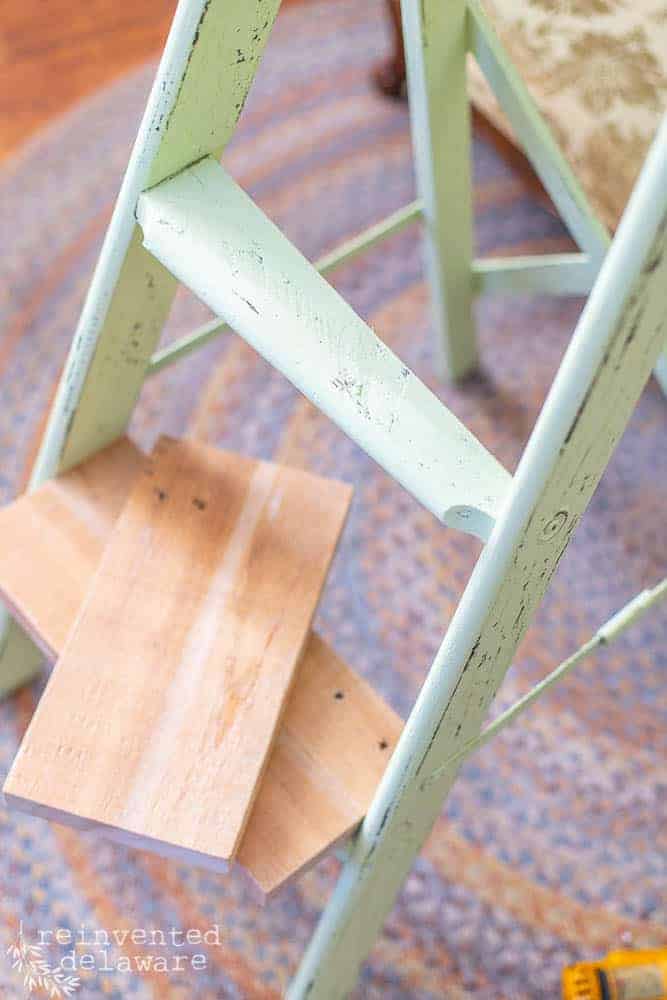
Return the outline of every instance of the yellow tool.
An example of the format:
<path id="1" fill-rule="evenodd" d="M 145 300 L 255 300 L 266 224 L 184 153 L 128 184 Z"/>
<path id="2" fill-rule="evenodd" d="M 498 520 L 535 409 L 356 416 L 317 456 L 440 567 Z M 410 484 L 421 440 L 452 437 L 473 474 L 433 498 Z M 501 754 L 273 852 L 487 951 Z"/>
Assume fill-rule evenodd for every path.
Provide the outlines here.
<path id="1" fill-rule="evenodd" d="M 626 950 L 612 951 L 602 960 L 595 962 L 582 962 L 564 969 L 562 976 L 563 1000 L 667 1000 L 667 949 L 657 950 Z"/>

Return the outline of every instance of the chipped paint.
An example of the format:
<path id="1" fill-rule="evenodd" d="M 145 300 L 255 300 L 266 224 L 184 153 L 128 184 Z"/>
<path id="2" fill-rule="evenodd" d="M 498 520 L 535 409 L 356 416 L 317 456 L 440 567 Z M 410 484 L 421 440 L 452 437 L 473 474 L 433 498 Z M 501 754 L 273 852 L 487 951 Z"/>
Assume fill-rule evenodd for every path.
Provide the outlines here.
<path id="1" fill-rule="evenodd" d="M 204 159 L 142 195 L 137 212 L 147 249 L 328 416 L 439 519 L 451 527 L 486 539 L 505 500 L 512 479 L 506 470 L 368 326 L 260 210 L 217 162 Z"/>
<path id="2" fill-rule="evenodd" d="M 637 194 L 604 264 L 513 481 L 506 506 L 476 566 L 366 818 L 351 849 L 338 882 L 289 992 L 289 1000 L 341 1000 L 353 987 L 360 962 L 365 958 L 423 841 L 442 808 L 442 802 L 456 778 L 462 750 L 478 737 L 482 722 L 616 445 L 667 337 L 665 294 L 667 287 L 667 233 L 656 224 L 657 206 L 667 206 L 667 120 L 643 171 Z"/>

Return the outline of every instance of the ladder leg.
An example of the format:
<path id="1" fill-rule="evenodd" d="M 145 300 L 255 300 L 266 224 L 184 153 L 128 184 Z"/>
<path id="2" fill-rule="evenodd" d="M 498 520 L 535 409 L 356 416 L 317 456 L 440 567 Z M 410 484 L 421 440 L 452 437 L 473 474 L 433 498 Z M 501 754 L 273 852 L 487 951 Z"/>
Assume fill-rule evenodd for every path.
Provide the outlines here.
<path id="1" fill-rule="evenodd" d="M 9 613 L 4 607 L 0 607 L 0 699 L 9 695 L 19 688 L 28 683 L 40 672 L 44 658 L 41 652 L 11 617 Z"/>
<path id="2" fill-rule="evenodd" d="M 484 717 L 609 460 L 661 350 L 667 333 L 664 290 L 667 286 L 667 119 L 649 158 L 516 473 L 508 502 L 477 564 L 373 802 L 288 994 L 290 1000 L 337 1000 L 348 994 L 383 922 L 456 777 L 459 763 L 450 760 L 465 742 L 479 734 Z"/>
<path id="3" fill-rule="evenodd" d="M 219 156 L 234 131 L 281 0 L 180 0 L 166 45 L 59 387 L 32 475 L 31 488 L 81 462 L 122 435 L 131 416 L 173 300 L 177 282 L 161 264 L 144 249 L 134 213 L 140 193 L 207 155 Z M 34 674 L 40 662 L 5 613 L 0 621 L 0 695 Z"/>
<path id="4" fill-rule="evenodd" d="M 417 183 L 423 206 L 425 262 L 430 285 L 440 370 L 451 379 L 460 379 L 477 366 L 477 353 L 472 312 L 472 209 L 470 149 L 470 109 L 466 91 L 467 25 L 465 0 L 402 0 L 402 5 L 412 137 Z"/>

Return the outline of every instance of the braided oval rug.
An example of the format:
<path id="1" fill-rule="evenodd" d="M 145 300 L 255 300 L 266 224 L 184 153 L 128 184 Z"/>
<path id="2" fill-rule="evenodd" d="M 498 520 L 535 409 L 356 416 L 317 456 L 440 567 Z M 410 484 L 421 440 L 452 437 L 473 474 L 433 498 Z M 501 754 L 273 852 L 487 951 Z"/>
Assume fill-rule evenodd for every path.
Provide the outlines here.
<path id="1" fill-rule="evenodd" d="M 650 615 L 607 651 L 586 662 L 518 724 L 469 760 L 360 977 L 357 998 L 556 998 L 562 966 L 624 944 L 667 944 L 665 883 L 667 707 L 662 680 L 667 663 L 665 611 Z M 262 910 L 239 875 L 216 876 L 0 808 L 0 996 L 27 996 L 19 969 L 41 960 L 52 970 L 32 994 L 45 995 L 46 984 L 85 998 L 277 998 L 282 994 L 336 877 L 339 862 L 329 857 Z M 479 552 L 477 542 L 441 527 L 239 339 L 230 334 L 146 384 L 131 430 L 147 448 L 159 432 L 179 434 L 347 479 L 355 485 L 354 507 L 317 619 L 323 635 L 406 716 Z M 381 0 L 320 0 L 281 14 L 239 129 L 225 159 L 230 170 L 305 253 L 313 258 L 414 197 L 406 105 L 379 97 L 369 81 L 369 68 L 386 51 Z M 34 140 L 0 171 L 0 227 L 4 235 L 0 338 L 0 500 L 5 503 L 18 491 L 74 327 L 152 75 L 150 65 L 91 98 Z M 333 275 L 337 288 L 510 470 L 515 467 L 581 309 L 580 299 L 485 298 L 477 308 L 484 371 L 460 388 L 445 387 L 437 378 L 417 227 L 412 227 Z M 635 592 L 664 576 L 667 561 L 665 401 L 651 381 L 504 686 L 496 707 L 505 706 L 586 639 Z M 473 150 L 478 249 L 485 253 L 549 252 L 572 248 L 565 230 L 485 141 L 478 137 Z M 39 696 L 43 679 L 0 705 L 0 769 L 3 780 Z M 180 293 L 165 337 L 177 336 L 208 317 L 202 305 Z M 174 960 L 198 954 L 196 966 Z"/>

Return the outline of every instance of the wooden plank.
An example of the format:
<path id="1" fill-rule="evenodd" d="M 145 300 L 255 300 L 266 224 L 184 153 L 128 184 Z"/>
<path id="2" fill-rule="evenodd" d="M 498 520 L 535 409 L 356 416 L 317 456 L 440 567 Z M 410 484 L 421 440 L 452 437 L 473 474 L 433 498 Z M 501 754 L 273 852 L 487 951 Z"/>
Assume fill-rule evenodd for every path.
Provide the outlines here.
<path id="1" fill-rule="evenodd" d="M 137 845 L 191 860 L 227 861 L 235 856 L 348 507 L 352 490 L 347 485 L 202 446 L 162 438 L 122 511 L 81 611 L 24 740 L 4 789 L 10 799 L 30 802 L 43 814 L 108 828 Z"/>
<path id="2" fill-rule="evenodd" d="M 401 719 L 318 636 L 311 634 L 303 653 L 274 746 L 236 858 L 264 896 L 270 895 L 309 866 L 356 827 L 364 815 L 400 733 Z M 129 484 L 140 464 L 137 450 L 129 442 L 115 445 L 64 476 L 19 499 L 0 513 L 0 594 L 10 602 L 51 661 L 59 655 L 92 580 L 107 539 L 99 528 L 105 523 L 107 536 L 111 534 L 113 520 L 105 518 L 109 499 L 108 487 L 122 479 Z M 5 557 L 18 530 L 23 557 L 16 572 L 15 561 Z M 40 562 L 40 574 L 25 575 L 23 568 Z M 71 564 L 71 571 L 62 574 L 60 551 Z M 119 454 L 122 447 L 129 466 L 124 471 Z M 57 545 L 51 558 L 50 545 Z"/>
<path id="3" fill-rule="evenodd" d="M 373 689 L 351 670 L 317 634 L 311 632 L 264 779 L 236 859 L 251 876 L 265 898 L 315 862 L 360 823 L 401 733 L 402 722 Z"/>
<path id="4" fill-rule="evenodd" d="M 269 219 L 216 161 L 208 157 L 140 196 L 137 212 L 146 247 L 208 306 L 228 323 L 420 502 L 448 526 L 487 539 L 511 485 L 511 475 L 408 367 L 389 349 Z"/>
<path id="5" fill-rule="evenodd" d="M 103 548 L 144 460 L 144 456 L 129 439 L 123 438 L 69 472 L 46 483 L 32 494 L 26 494 L 0 511 L 0 595 L 48 659 L 54 659 L 63 647 L 102 554 Z"/>

